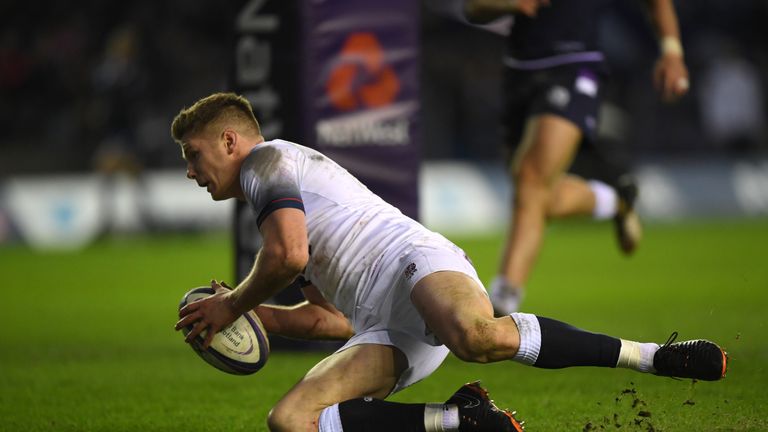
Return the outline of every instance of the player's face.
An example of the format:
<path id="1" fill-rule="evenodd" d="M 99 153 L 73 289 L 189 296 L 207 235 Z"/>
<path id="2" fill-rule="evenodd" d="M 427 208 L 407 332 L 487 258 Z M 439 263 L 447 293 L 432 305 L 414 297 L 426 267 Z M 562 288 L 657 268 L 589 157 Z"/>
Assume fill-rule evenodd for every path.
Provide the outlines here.
<path id="1" fill-rule="evenodd" d="M 183 141 L 182 148 L 183 156 L 187 163 L 187 177 L 195 181 L 201 187 L 205 187 L 214 200 L 224 200 L 235 196 L 234 190 L 237 184 L 239 171 L 228 148 L 226 143 L 223 139 L 200 136 L 193 136 Z"/>

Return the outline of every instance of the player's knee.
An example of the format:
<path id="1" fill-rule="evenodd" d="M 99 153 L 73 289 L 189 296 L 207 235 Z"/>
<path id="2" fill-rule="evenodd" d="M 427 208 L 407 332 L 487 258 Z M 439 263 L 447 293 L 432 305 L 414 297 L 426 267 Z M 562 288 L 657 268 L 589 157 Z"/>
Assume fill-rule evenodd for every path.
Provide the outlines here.
<path id="1" fill-rule="evenodd" d="M 543 169 L 533 164 L 522 164 L 513 172 L 513 177 L 515 181 L 516 188 L 522 191 L 538 191 L 547 192 L 553 187 L 555 176 L 549 174 Z"/>
<path id="2" fill-rule="evenodd" d="M 273 432 L 286 430 L 287 420 L 284 413 L 279 405 L 272 408 L 269 412 L 267 416 L 267 425 L 270 431 L 274 431 Z"/>
<path id="3" fill-rule="evenodd" d="M 460 359 L 468 362 L 483 363 L 487 363 L 496 359 L 496 353 L 498 350 L 498 340 L 496 327 L 492 320 L 478 319 L 470 323 L 461 325 L 450 342 L 446 344 L 453 353 Z"/>
<path id="4" fill-rule="evenodd" d="M 277 432 L 301 430 L 302 424 L 308 424 L 312 420 L 304 418 L 305 413 L 298 407 L 293 407 L 281 402 L 271 409 L 267 417 L 267 424 L 270 431 Z"/>
<path id="5" fill-rule="evenodd" d="M 523 163 L 518 166 L 513 172 L 513 177 L 517 184 L 521 183 L 524 184 L 533 184 L 538 183 L 542 181 L 544 177 L 542 172 L 535 165 Z"/>

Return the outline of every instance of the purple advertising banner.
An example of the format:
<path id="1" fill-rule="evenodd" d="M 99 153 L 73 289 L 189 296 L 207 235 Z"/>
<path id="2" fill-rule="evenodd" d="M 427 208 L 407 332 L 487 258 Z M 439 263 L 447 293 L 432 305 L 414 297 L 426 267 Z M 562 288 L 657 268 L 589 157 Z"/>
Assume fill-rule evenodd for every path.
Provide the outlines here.
<path id="1" fill-rule="evenodd" d="M 419 127 L 419 3 L 411 0 L 332 0 L 295 1 L 273 0 L 243 0 L 241 10 L 234 19 L 235 36 L 229 87 L 249 99 L 266 139 L 283 138 L 323 151 L 355 175 L 373 191 L 414 219 L 418 219 Z M 238 203 L 235 213 L 236 278 L 241 281 L 249 272 L 259 246 L 255 218 L 246 204 Z"/>
<path id="2" fill-rule="evenodd" d="M 308 2 L 303 21 L 307 56 L 304 73 L 304 103 L 308 110 L 304 119 L 309 144 L 329 156 L 356 176 L 373 191 L 414 219 L 418 219 L 418 177 L 420 162 L 419 139 L 419 3 L 412 0 L 343 0 L 321 1 Z"/>

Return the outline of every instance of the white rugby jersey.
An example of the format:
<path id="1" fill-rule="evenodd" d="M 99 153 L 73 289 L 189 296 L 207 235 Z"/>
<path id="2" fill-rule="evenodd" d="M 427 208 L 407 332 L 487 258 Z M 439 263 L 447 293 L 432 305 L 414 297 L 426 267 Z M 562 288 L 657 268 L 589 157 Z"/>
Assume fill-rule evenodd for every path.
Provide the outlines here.
<path id="1" fill-rule="evenodd" d="M 349 318 L 353 318 L 356 304 L 369 295 L 380 269 L 397 264 L 397 259 L 408 246 L 428 241 L 447 241 L 444 237 L 425 228 L 376 195 L 343 168 L 316 150 L 283 140 L 275 140 L 258 144 L 241 166 L 240 180 L 245 197 L 257 215 L 258 225 L 273 211 L 287 206 L 305 211 L 311 256 L 302 276 L 314 284 L 327 299 Z"/>

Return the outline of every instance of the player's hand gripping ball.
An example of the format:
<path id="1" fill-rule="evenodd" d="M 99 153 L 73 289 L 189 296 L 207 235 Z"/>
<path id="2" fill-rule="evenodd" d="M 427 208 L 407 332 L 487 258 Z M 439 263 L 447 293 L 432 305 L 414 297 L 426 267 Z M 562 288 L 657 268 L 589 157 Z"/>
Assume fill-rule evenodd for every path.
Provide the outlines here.
<path id="1" fill-rule="evenodd" d="M 189 344 L 196 353 L 205 361 L 220 370 L 234 375 L 246 375 L 255 373 L 264 366 L 268 358 L 270 348 L 267 333 L 255 312 L 248 311 L 215 335 L 208 349 L 204 351 L 202 347 L 206 334 L 205 330 Z M 188 304 L 214 294 L 214 289 L 207 287 L 199 287 L 186 292 L 179 305 L 179 310 Z M 181 329 L 185 337 L 192 329 L 191 325 Z"/>

